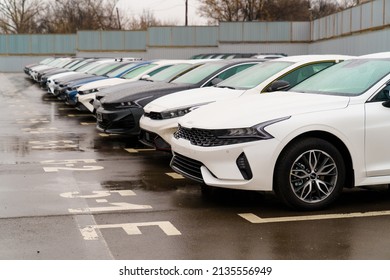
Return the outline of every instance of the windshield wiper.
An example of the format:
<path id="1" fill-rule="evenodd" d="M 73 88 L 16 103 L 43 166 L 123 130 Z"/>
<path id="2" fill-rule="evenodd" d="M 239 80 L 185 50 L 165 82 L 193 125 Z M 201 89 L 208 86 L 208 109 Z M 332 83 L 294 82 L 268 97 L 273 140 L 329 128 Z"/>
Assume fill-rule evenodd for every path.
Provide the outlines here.
<path id="1" fill-rule="evenodd" d="M 222 88 L 226 88 L 235 90 L 237 88 L 230 86 L 221 86 L 223 85 L 219 86 L 218 85 L 215 87 Z"/>

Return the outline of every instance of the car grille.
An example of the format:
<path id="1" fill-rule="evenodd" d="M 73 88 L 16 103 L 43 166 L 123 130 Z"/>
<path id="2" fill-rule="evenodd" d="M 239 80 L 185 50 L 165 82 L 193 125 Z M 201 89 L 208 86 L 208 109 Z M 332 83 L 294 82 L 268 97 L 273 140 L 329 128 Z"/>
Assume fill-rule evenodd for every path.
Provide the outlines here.
<path id="1" fill-rule="evenodd" d="M 145 113 L 144 116 L 154 120 L 162 120 L 163 118 L 161 114 L 162 113 L 156 112 L 148 112 L 150 113 Z"/>
<path id="2" fill-rule="evenodd" d="M 203 182 L 203 177 L 202 179 L 201 169 L 200 169 L 203 164 L 200 162 L 189 158 L 177 153 L 174 153 L 174 155 L 171 161 L 170 165 L 173 170 L 183 175 L 184 176 L 196 181 L 204 183 Z"/>
<path id="3" fill-rule="evenodd" d="M 98 126 L 103 129 L 130 129 L 135 127 L 136 125 L 133 115 L 129 115 L 119 120 L 115 121 L 113 121 L 110 117 L 103 114 L 101 119 L 97 121 Z"/>
<path id="4" fill-rule="evenodd" d="M 185 128 L 179 125 L 179 126 L 178 130 L 174 133 L 174 137 L 178 139 L 181 138 L 190 141 L 192 145 L 208 147 L 209 146 L 215 146 L 218 141 L 217 137 L 214 133 L 213 130 L 209 130 L 192 128 L 192 129 Z"/>
<path id="5" fill-rule="evenodd" d="M 181 138 L 190 141 L 191 145 L 206 147 L 211 147 L 237 144 L 246 142 L 257 141 L 260 139 L 256 137 L 233 137 L 229 138 L 224 136 L 227 132 L 224 130 L 209 130 L 205 129 L 191 128 L 191 129 L 183 127 L 179 125 L 178 130 L 174 133 L 174 137 L 177 139 Z"/>

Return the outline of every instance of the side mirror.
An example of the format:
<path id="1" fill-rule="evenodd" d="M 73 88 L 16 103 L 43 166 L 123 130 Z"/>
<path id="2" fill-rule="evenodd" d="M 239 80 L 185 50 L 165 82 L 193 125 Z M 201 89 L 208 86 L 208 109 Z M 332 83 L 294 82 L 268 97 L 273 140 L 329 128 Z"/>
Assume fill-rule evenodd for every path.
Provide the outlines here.
<path id="1" fill-rule="evenodd" d="M 149 80 L 151 76 L 146 74 L 147 75 L 143 75 L 140 79 L 141 80 Z"/>
<path id="2" fill-rule="evenodd" d="M 214 86 L 223 81 L 222 79 L 218 78 L 214 78 L 211 82 L 212 85 Z"/>
<path id="3" fill-rule="evenodd" d="M 271 92 L 276 91 L 286 90 L 290 88 L 290 83 L 284 80 L 277 80 L 273 82 L 272 82 L 270 86 L 268 87 L 267 92 Z"/>
<path id="4" fill-rule="evenodd" d="M 387 108 L 390 108 L 390 100 L 388 100 L 384 102 L 383 101 L 382 106 L 383 106 Z"/>

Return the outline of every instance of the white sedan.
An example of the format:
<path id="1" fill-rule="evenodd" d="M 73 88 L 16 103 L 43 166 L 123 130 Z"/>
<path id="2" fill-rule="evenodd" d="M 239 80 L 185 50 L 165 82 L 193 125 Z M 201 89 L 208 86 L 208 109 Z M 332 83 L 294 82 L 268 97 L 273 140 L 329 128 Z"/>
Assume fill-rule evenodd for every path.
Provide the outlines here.
<path id="1" fill-rule="evenodd" d="M 176 171 L 188 177 L 202 182 L 210 186 L 249 190 L 273 191 L 287 205 L 294 208 L 310 210 L 320 209 L 327 206 L 336 199 L 344 187 L 383 184 L 390 184 L 390 53 L 379 53 L 348 60 L 322 71 L 286 92 L 278 92 L 249 96 L 227 101 L 222 101 L 207 105 L 192 112 L 180 119 L 178 131 L 174 135 L 172 142 L 173 158 L 170 166 Z"/>
<path id="2" fill-rule="evenodd" d="M 187 113 L 206 104 L 217 101 L 235 98 L 245 95 L 257 94 L 262 92 L 271 91 L 270 87 L 272 83 L 278 80 L 283 80 L 288 83 L 288 86 L 293 86 L 307 78 L 330 66 L 341 61 L 352 58 L 351 56 L 333 55 L 306 55 L 302 56 L 293 56 L 267 61 L 251 67 L 236 74 L 220 83 L 215 87 L 208 87 L 177 92 L 157 99 L 146 105 L 144 109 L 145 113 L 140 120 L 141 134 L 141 142 L 160 150 L 169 150 L 173 133 L 176 131 L 179 119 Z"/>

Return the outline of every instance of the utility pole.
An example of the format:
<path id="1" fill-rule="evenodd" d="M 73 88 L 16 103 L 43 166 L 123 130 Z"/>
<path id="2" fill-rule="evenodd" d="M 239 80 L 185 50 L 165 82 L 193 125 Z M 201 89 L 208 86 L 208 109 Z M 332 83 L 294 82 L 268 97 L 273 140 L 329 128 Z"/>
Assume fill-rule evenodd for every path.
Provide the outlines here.
<path id="1" fill-rule="evenodd" d="M 185 0 L 185 26 L 188 26 L 188 0 Z"/>

